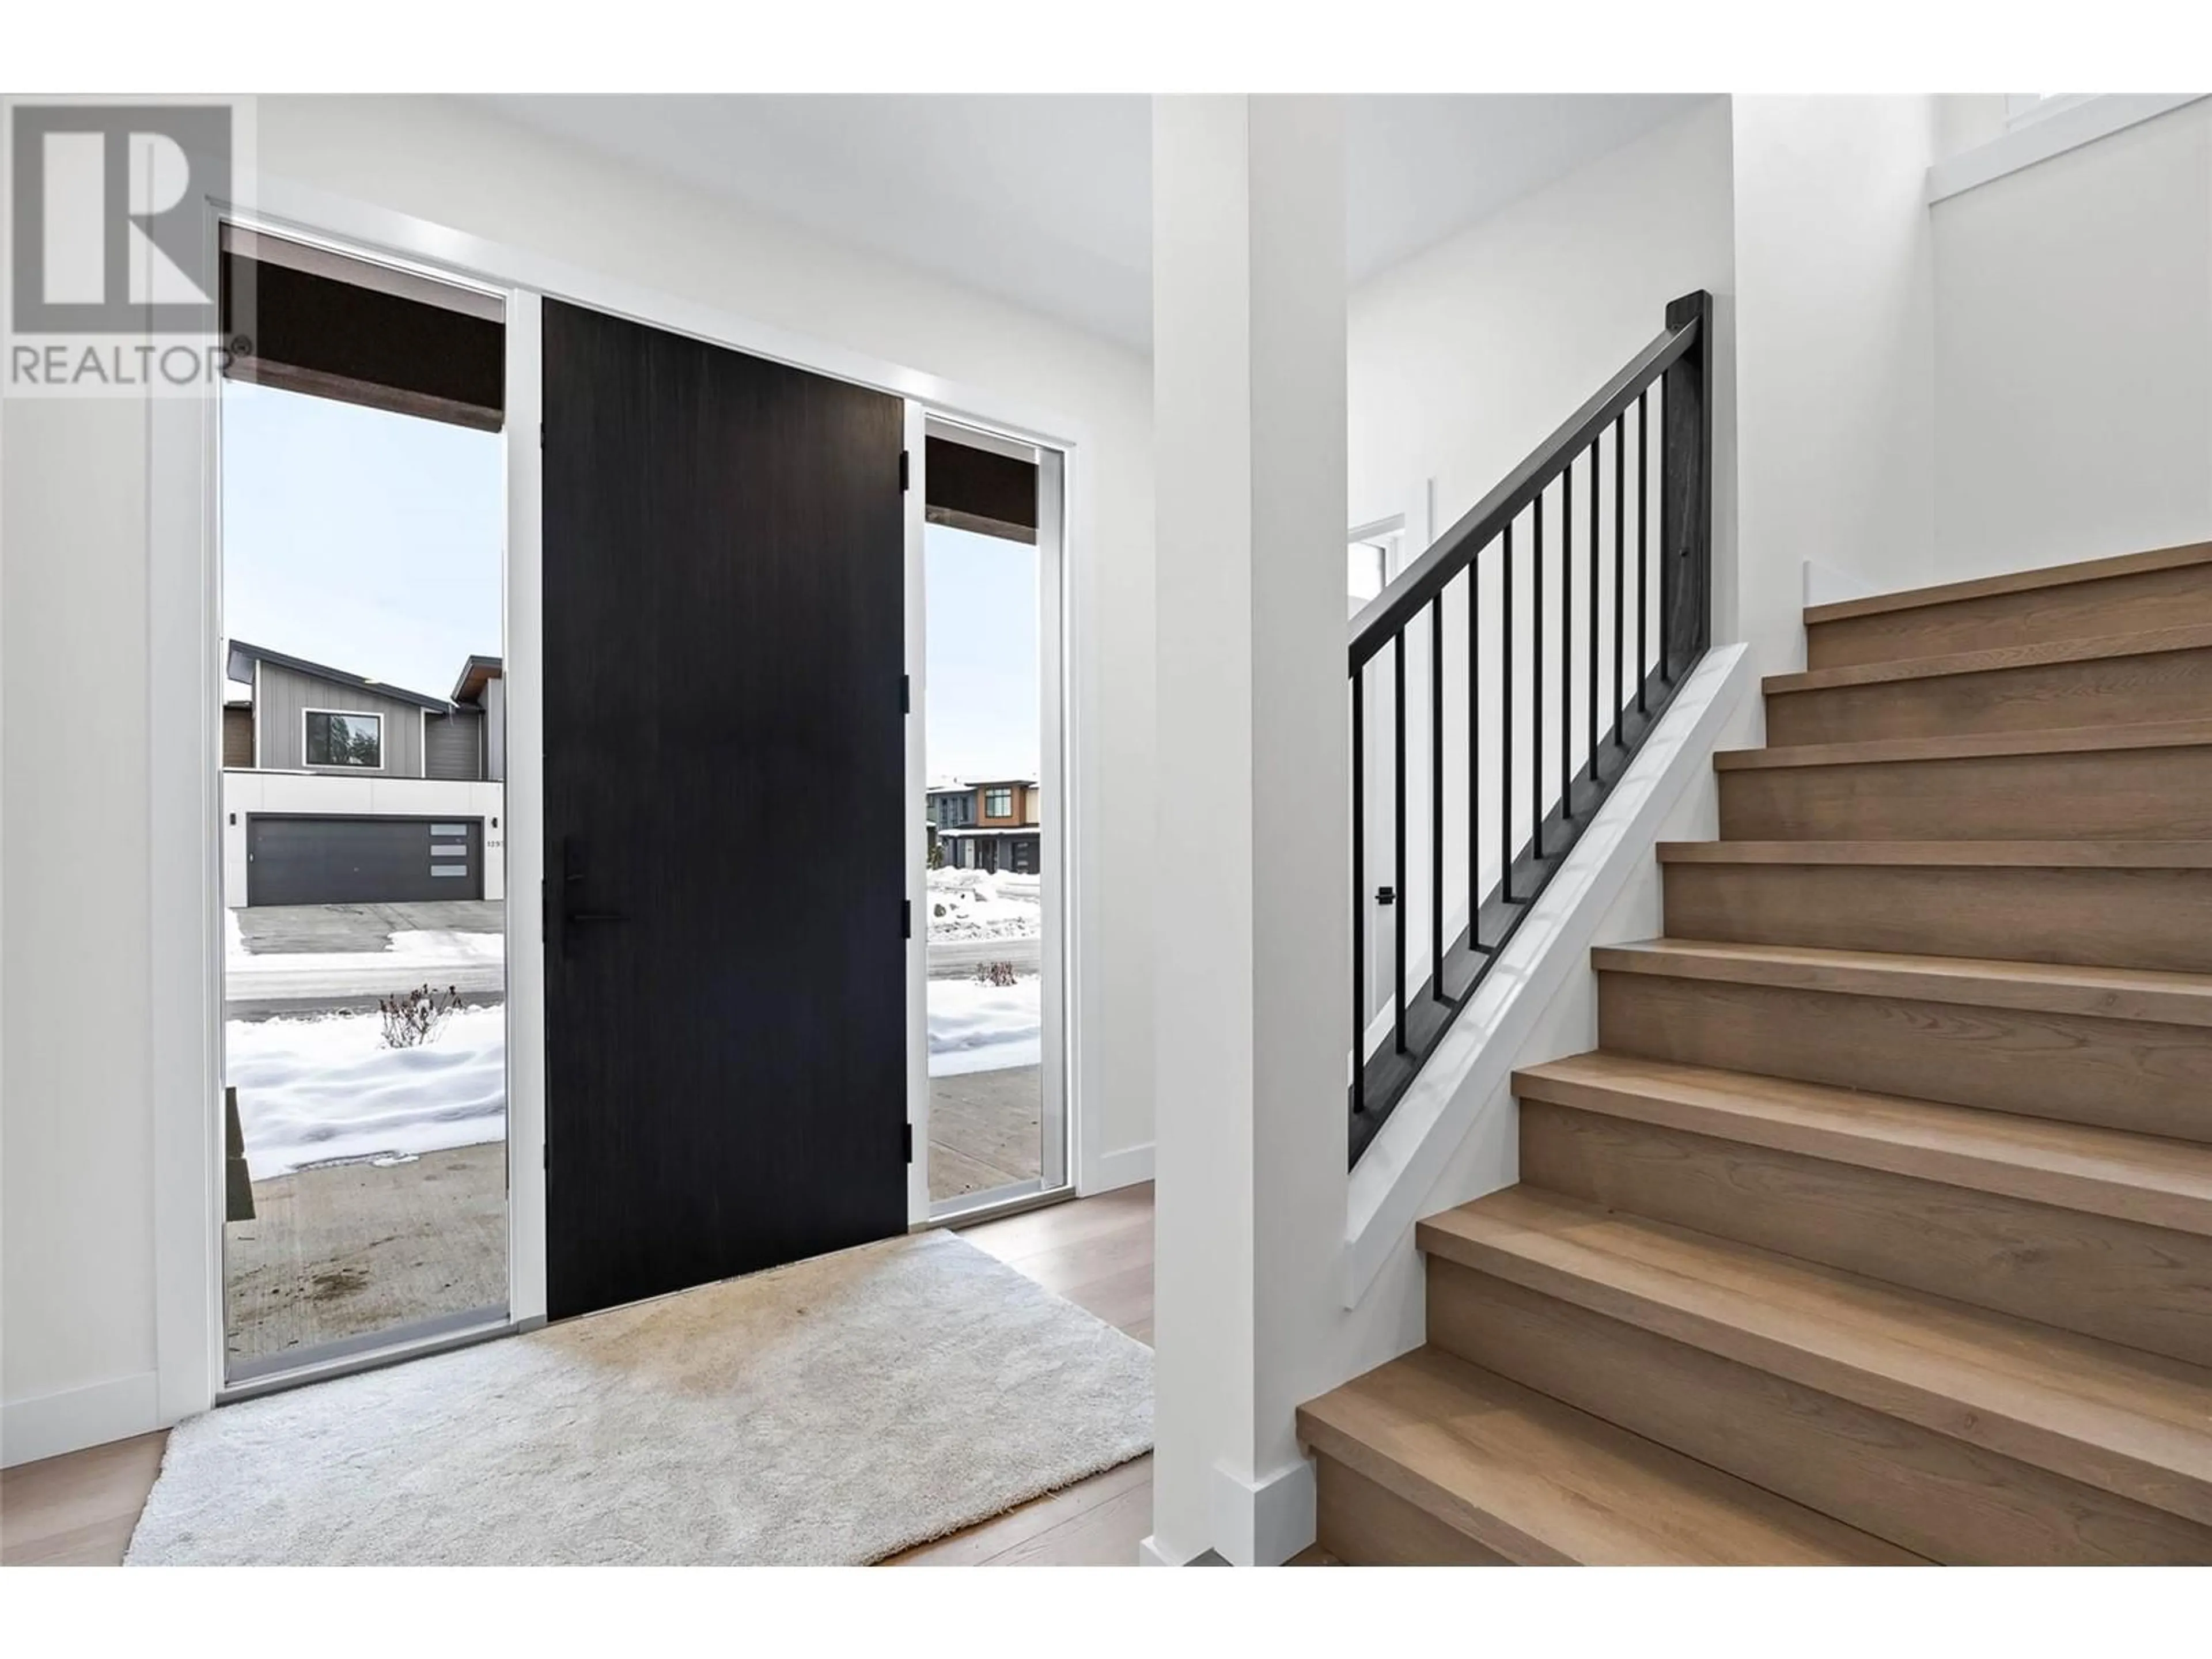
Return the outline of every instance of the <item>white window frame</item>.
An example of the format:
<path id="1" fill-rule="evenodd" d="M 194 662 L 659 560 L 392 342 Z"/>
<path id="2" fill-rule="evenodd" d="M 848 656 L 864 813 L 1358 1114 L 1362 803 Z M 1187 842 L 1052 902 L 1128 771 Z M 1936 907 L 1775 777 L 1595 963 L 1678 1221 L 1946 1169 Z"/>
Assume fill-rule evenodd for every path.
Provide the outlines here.
<path id="1" fill-rule="evenodd" d="M 328 772 L 340 775 L 370 772 L 380 773 L 387 770 L 385 716 L 381 712 L 309 706 L 301 708 L 301 761 L 303 769 Z M 307 736 L 308 720 L 316 714 L 336 716 L 349 720 L 360 720 L 374 721 L 377 728 L 377 763 L 373 766 L 313 761 L 309 756 Z"/>

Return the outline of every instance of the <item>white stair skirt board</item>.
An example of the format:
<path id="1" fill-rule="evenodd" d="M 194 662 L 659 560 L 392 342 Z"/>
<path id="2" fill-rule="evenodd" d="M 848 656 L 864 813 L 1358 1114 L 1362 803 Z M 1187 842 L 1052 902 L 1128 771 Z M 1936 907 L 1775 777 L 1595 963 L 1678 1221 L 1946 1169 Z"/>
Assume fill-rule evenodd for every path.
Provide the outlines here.
<path id="1" fill-rule="evenodd" d="M 177 1426 L 125 1564 L 863 1564 L 955 1530 L 1149 1450 L 1152 1434 L 1152 1352 L 948 1232 L 885 1242 L 563 1323 L 521 1336 L 213 1411 Z"/>
<path id="2" fill-rule="evenodd" d="M 1431 1196 L 1451 1158 L 1506 1084 L 1521 1047 L 1571 974 L 1587 974 L 1595 932 L 1633 873 L 1655 866 L 1654 843 L 1668 813 L 1692 784 L 1711 777 L 1711 753 L 1729 718 L 1756 689 L 1745 644 L 1711 648 L 1692 672 L 1665 714 L 1480 987 L 1473 1003 L 1456 1018 L 1351 1174 L 1346 1222 L 1342 1305 L 1356 1308 L 1395 1250 L 1412 1250 L 1412 1231 L 1418 1218 L 1438 1207 Z"/>

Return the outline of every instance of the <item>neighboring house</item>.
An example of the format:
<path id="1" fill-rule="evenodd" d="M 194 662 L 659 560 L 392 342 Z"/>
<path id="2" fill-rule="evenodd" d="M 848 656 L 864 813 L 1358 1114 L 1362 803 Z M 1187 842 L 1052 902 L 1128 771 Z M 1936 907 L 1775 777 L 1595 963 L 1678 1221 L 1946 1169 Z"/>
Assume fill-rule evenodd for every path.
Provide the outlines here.
<path id="1" fill-rule="evenodd" d="M 933 787 L 927 793 L 927 814 L 933 848 L 940 848 L 946 866 L 1035 874 L 1041 869 L 1041 791 L 1035 779 L 994 779 Z"/>
<path id="2" fill-rule="evenodd" d="M 437 697 L 235 640 L 228 647 L 222 724 L 225 897 L 227 906 L 502 898 L 503 678 L 498 657 L 470 657 L 449 696 Z"/>

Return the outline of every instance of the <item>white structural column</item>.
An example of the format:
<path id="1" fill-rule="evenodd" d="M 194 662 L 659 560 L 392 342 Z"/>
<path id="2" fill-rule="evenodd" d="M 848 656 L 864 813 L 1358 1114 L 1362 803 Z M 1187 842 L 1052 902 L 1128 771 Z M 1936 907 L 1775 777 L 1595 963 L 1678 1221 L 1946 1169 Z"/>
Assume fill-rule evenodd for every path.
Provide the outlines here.
<path id="1" fill-rule="evenodd" d="M 1159 845 L 1156 878 L 1157 1460 L 1152 1559 L 1180 1564 L 1212 1549 L 1237 1565 L 1279 1562 L 1312 1540 L 1313 1480 L 1291 1434 L 1297 1401 L 1342 1379 L 1313 1377 L 1313 1324 L 1330 1309 L 1343 1244 L 1349 1039 L 1348 722 L 1345 668 L 1346 380 L 1342 124 L 1334 98 L 1208 96 L 1155 100 L 1152 153 Z"/>

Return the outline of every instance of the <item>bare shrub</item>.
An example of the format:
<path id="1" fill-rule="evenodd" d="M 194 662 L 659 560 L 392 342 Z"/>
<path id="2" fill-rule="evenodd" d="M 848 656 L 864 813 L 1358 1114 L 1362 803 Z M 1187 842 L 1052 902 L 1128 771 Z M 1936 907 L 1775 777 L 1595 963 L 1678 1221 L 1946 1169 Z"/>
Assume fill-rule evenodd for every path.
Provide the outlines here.
<path id="1" fill-rule="evenodd" d="M 387 1048 L 404 1048 L 424 1045 L 434 1041 L 461 1002 L 456 988 L 449 986 L 442 994 L 427 985 L 379 1000 L 383 1044 Z"/>

